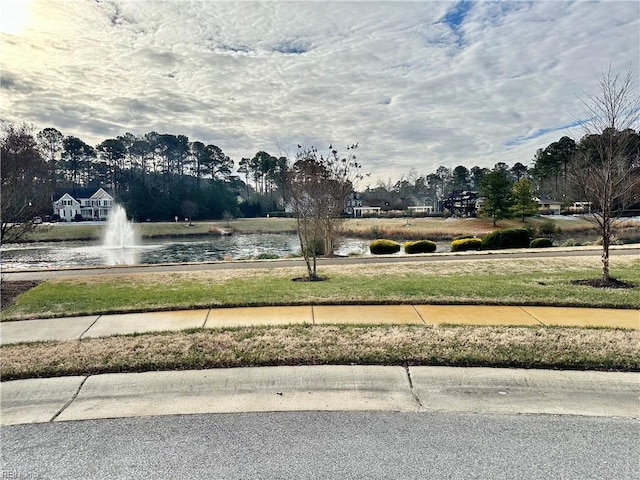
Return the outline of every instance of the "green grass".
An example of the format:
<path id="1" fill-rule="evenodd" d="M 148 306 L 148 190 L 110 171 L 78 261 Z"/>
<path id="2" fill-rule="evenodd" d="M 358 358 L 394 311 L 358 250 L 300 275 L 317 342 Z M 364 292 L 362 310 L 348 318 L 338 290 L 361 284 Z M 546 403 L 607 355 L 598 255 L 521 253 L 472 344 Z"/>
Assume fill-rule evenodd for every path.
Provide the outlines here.
<path id="1" fill-rule="evenodd" d="M 478 366 L 639 371 L 640 367 L 640 330 L 542 327 L 501 327 L 401 325 L 295 325 L 291 326 L 206 329 L 127 335 L 57 342 L 31 342 L 0 346 L 0 378 L 4 380 L 71 375 L 269 365 L 357 364 Z M 307 283 L 290 281 L 303 273 L 303 267 L 247 270 L 218 270 L 176 273 L 122 274 L 52 279 L 21 295 L 15 305 L 2 311 L 2 319 L 35 318 L 163 309 L 258 305 L 397 303 L 448 303 L 585 306 L 636 308 L 640 305 L 640 257 L 618 256 L 612 258 L 612 275 L 637 285 L 633 289 L 613 290 L 571 285 L 571 280 L 599 277 L 598 257 L 515 259 L 397 263 L 384 265 L 328 266 L 321 269 L 328 281 Z"/>
<path id="2" fill-rule="evenodd" d="M 521 260 L 487 260 L 399 263 L 391 265 L 341 266 L 324 267 L 318 272 L 329 279 L 321 282 L 293 282 L 292 278 L 302 275 L 303 269 L 282 268 L 230 271 L 185 272 L 162 274 L 120 274 L 57 279 L 47 281 L 20 296 L 16 304 L 2 311 L 2 320 L 157 310 L 242 306 L 326 304 L 399 304 L 406 303 L 582 306 L 618 308 L 637 308 L 640 304 L 640 260 L 636 257 L 619 256 L 613 259 L 612 276 L 637 285 L 631 289 L 599 289 L 571 284 L 571 280 L 597 278 L 600 274 L 595 258 L 557 258 Z"/>

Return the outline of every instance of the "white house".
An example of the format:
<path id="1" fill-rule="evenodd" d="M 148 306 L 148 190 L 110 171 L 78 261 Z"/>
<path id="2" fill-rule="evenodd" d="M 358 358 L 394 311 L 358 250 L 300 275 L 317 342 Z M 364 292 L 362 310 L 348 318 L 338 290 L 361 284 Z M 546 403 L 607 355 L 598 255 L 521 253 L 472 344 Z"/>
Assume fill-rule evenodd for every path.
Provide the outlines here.
<path id="1" fill-rule="evenodd" d="M 407 207 L 408 211 L 412 214 L 429 214 L 433 213 L 433 206 L 429 205 L 421 205 L 413 206 L 415 205 L 411 205 Z"/>
<path id="2" fill-rule="evenodd" d="M 538 203 L 538 207 L 541 212 L 546 212 L 554 214 L 560 214 L 562 207 L 562 203 L 563 202 L 547 198 L 535 198 L 536 202 Z"/>
<path id="3" fill-rule="evenodd" d="M 70 191 L 63 191 L 57 201 L 53 201 L 53 210 L 54 214 L 59 216 L 61 221 L 73 221 L 79 213 L 84 220 L 102 220 L 107 218 L 113 205 L 113 197 L 102 188 L 76 188 Z"/>
<path id="4" fill-rule="evenodd" d="M 435 203 L 431 197 L 424 195 L 420 195 L 410 194 L 404 201 L 407 206 L 407 208 L 411 214 L 432 214 L 435 210 Z"/>
<path id="5" fill-rule="evenodd" d="M 381 206 L 361 206 L 359 207 L 353 207 L 353 216 L 357 218 L 365 217 L 370 216 L 379 216 L 381 212 Z"/>

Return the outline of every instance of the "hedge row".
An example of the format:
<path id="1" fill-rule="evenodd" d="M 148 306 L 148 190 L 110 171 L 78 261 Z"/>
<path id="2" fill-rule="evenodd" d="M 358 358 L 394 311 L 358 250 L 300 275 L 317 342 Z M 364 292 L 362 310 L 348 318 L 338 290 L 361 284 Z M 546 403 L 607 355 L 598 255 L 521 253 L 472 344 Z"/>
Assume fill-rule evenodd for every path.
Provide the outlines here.
<path id="1" fill-rule="evenodd" d="M 530 246 L 530 235 L 528 230 L 523 228 L 515 228 L 513 229 L 498 230 L 490 233 L 483 237 L 482 242 L 482 248 L 488 250 L 515 248 L 525 248 Z"/>
<path id="2" fill-rule="evenodd" d="M 409 241 L 404 243 L 404 247 L 405 253 L 410 254 L 427 253 L 431 253 L 436 251 L 437 246 L 435 242 L 428 240 L 420 240 L 416 241 Z"/>
<path id="3" fill-rule="evenodd" d="M 386 239 L 378 239 L 371 242 L 369 248 L 372 254 L 393 254 L 399 252 L 401 248 L 401 244 L 395 241 Z M 427 240 L 420 240 L 416 241 L 408 241 L 404 243 L 404 249 L 406 254 L 429 253 L 435 252 L 437 246 L 435 242 Z"/>
<path id="4" fill-rule="evenodd" d="M 469 238 L 460 238 L 452 241 L 451 246 L 451 251 L 456 252 L 474 250 L 480 250 L 482 247 L 482 239 L 478 238 L 471 237 Z"/>
<path id="5" fill-rule="evenodd" d="M 552 240 L 545 238 L 537 238 L 531 241 L 529 230 L 522 228 L 516 228 L 512 229 L 498 230 L 485 235 L 483 238 L 478 238 L 468 235 L 457 237 L 451 242 L 451 251 L 456 252 L 474 250 L 490 250 L 514 248 L 524 248 L 528 247 L 537 248 L 544 248 L 553 246 Z M 393 254 L 401 251 L 401 244 L 395 241 L 386 239 L 379 239 L 372 241 L 369 248 L 372 254 Z M 429 253 L 435 252 L 437 247 L 435 242 L 428 240 L 420 240 L 416 241 L 408 241 L 404 243 L 404 249 L 406 254 Z"/>
<path id="6" fill-rule="evenodd" d="M 546 248 L 551 247 L 553 246 L 553 242 L 551 239 L 547 238 L 537 238 L 533 240 L 532 239 L 530 246 L 533 248 Z"/>
<path id="7" fill-rule="evenodd" d="M 384 239 L 378 239 L 373 241 L 372 241 L 369 247 L 372 254 L 392 254 L 396 253 L 400 251 L 401 247 L 400 243 L 392 240 Z"/>

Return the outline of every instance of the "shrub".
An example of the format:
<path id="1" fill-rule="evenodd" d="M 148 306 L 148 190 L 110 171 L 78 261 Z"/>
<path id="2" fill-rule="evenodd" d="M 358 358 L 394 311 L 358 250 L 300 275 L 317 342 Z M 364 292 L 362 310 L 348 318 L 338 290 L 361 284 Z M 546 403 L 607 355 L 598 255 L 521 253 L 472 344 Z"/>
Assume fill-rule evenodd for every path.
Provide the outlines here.
<path id="1" fill-rule="evenodd" d="M 621 245 L 624 243 L 616 236 L 611 234 L 610 239 L 610 245 Z M 595 242 L 594 244 L 597 245 L 601 246 L 603 244 L 603 240 L 600 236 Z"/>
<path id="2" fill-rule="evenodd" d="M 574 239 L 572 238 L 568 238 L 570 239 L 566 239 L 561 245 L 563 247 L 569 247 L 580 246 L 581 244 Z"/>
<path id="3" fill-rule="evenodd" d="M 551 247 L 553 246 L 553 242 L 551 239 L 547 238 L 535 238 L 535 239 L 531 241 L 530 247 L 533 248 L 546 248 Z"/>
<path id="4" fill-rule="evenodd" d="M 261 260 L 278 259 L 280 258 L 279 255 L 271 253 L 261 253 L 257 255 L 256 259 Z"/>
<path id="5" fill-rule="evenodd" d="M 396 253 L 400 251 L 401 247 L 400 243 L 392 240 L 382 239 L 378 239 L 371 242 L 369 248 L 372 254 L 391 254 Z"/>
<path id="6" fill-rule="evenodd" d="M 480 250 L 482 247 L 482 238 L 462 238 L 453 240 L 451 244 L 451 251 L 454 252 L 474 250 Z"/>
<path id="7" fill-rule="evenodd" d="M 458 236 L 454 238 L 453 237 L 453 241 L 468 239 L 476 238 L 473 236 L 475 235 L 460 235 L 462 236 Z"/>
<path id="8" fill-rule="evenodd" d="M 426 253 L 430 253 L 435 252 L 437 246 L 435 242 L 428 240 L 419 240 L 415 241 L 409 241 L 404 243 L 404 249 L 405 253 L 409 254 Z"/>
<path id="9" fill-rule="evenodd" d="M 486 235 L 482 240 L 482 248 L 490 250 L 496 249 L 517 248 L 527 248 L 530 244 L 530 235 L 528 229 L 519 228 L 513 229 L 497 230 Z"/>
<path id="10" fill-rule="evenodd" d="M 325 255 L 324 247 L 324 243 L 323 239 L 316 239 L 309 242 L 306 246 L 308 253 L 308 257 L 313 257 L 315 253 L 316 258 L 317 257 Z"/>
<path id="11" fill-rule="evenodd" d="M 370 238 L 376 238 L 380 236 L 381 232 L 381 230 L 379 226 L 375 225 L 370 228 Z"/>
<path id="12" fill-rule="evenodd" d="M 546 220 L 538 226 L 538 234 L 542 236 L 548 237 L 552 237 L 557 234 L 559 235 L 562 231 L 561 228 L 556 225 L 552 220 Z"/>

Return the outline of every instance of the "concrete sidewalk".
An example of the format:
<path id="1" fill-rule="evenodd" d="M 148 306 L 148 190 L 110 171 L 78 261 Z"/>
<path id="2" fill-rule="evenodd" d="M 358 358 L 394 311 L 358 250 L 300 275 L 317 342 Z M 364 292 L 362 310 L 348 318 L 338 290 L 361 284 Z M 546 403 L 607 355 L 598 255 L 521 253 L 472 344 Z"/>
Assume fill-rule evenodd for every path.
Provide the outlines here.
<path id="1" fill-rule="evenodd" d="M 638 418 L 640 414 L 640 373 L 527 370 L 516 369 L 379 366 L 342 366 L 256 367 L 190 371 L 151 372 L 20 380 L 0 383 L 2 407 L 0 418 L 2 425 L 162 415 L 246 412 L 299 411 L 387 411 L 432 413 L 451 412 L 494 414 L 560 414 Z"/>
<path id="2" fill-rule="evenodd" d="M 640 309 L 604 309 L 582 308 L 451 305 L 357 305 L 353 306 L 302 306 L 280 307 L 228 308 L 121 314 L 0 322 L 0 345 L 21 342 L 55 340 L 69 340 L 135 333 L 196 328 L 236 327 L 243 326 L 300 324 L 318 325 L 335 323 L 348 324 L 414 324 L 423 325 L 446 324 L 532 326 L 597 327 L 640 329 Z"/>
<path id="3" fill-rule="evenodd" d="M 374 410 L 432 412 L 533 413 L 640 417 L 640 373 L 579 372 L 478 368 L 367 366 L 269 367 L 135 373 L 20 380 L 0 383 L 1 404 L 0 425 L 134 416 L 207 413 L 312 410 Z M 319 306 L 228 308 L 30 320 L 0 323 L 1 344 L 41 340 L 70 340 L 139 332 L 237 326 L 302 324 L 412 324 L 523 325 L 592 326 L 640 329 L 640 310 L 528 307 L 409 305 L 382 306 L 361 305 L 357 306 Z"/>

